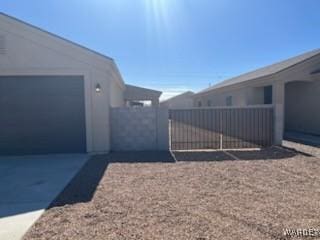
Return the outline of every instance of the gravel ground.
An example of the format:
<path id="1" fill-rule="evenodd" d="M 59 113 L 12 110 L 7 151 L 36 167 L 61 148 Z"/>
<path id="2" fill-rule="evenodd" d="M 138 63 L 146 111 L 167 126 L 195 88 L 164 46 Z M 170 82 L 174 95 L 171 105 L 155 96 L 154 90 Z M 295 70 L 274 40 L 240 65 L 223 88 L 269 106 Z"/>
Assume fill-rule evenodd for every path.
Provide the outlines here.
<path id="1" fill-rule="evenodd" d="M 217 239 L 221 240 L 252 239 L 284 239 L 283 228 L 320 228 L 319 210 L 320 206 L 320 162 L 319 158 L 304 156 L 280 148 L 273 148 L 259 152 L 236 151 L 223 153 L 208 152 L 204 153 L 175 153 L 176 163 L 167 153 L 116 153 L 105 156 L 94 157 L 84 168 L 29 231 L 23 240 L 66 239 L 70 240 L 141 239 L 164 239 L 169 240 L 184 239 Z M 100 168 L 99 179 L 92 172 Z M 101 175 L 101 168 L 107 170 Z M 83 192 L 90 190 L 91 195 Z"/>

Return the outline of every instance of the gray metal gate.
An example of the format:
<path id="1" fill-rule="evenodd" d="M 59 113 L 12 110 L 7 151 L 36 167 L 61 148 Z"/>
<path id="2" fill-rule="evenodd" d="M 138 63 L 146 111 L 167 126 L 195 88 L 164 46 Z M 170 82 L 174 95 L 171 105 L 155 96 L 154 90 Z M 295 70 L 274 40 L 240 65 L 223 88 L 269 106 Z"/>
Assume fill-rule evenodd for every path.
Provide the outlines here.
<path id="1" fill-rule="evenodd" d="M 271 146 L 273 143 L 273 107 L 269 106 L 257 107 L 230 108 L 204 108 L 182 109 L 170 110 L 169 114 L 170 124 L 170 145 L 172 150 L 212 149 L 228 149 L 257 148 Z"/>

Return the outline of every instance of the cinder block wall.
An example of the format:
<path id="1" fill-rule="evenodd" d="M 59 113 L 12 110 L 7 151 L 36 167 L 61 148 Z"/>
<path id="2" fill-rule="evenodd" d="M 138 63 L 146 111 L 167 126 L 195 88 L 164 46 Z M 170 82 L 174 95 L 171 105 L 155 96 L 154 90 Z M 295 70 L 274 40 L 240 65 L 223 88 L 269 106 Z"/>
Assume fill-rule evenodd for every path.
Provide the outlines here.
<path id="1" fill-rule="evenodd" d="M 152 107 L 136 108 L 130 108 L 125 107 L 121 108 L 112 108 L 111 113 L 111 151 L 137 151 L 160 150 L 169 150 L 168 122 L 168 112 L 167 108 Z"/>

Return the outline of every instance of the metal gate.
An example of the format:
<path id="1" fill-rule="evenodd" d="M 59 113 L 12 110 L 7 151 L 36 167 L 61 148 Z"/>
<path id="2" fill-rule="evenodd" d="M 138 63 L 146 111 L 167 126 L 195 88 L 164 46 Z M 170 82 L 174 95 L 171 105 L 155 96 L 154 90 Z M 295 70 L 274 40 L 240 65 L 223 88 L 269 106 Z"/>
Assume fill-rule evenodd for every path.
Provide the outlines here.
<path id="1" fill-rule="evenodd" d="M 170 124 L 170 142 L 171 150 L 215 149 L 228 149 L 257 148 L 271 146 L 273 143 L 273 106 L 258 106 L 260 107 L 226 108 L 204 108 L 182 109 L 170 110 L 169 114 Z"/>

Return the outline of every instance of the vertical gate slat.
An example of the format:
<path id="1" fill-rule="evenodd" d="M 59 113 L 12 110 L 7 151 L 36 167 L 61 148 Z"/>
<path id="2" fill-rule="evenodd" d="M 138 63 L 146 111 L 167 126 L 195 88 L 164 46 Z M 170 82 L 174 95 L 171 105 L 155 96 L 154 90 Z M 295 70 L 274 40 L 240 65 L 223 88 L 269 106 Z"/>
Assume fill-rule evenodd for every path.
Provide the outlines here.
<path id="1" fill-rule="evenodd" d="M 170 141 L 172 150 L 206 149 L 233 148 L 237 149 L 241 148 L 264 147 L 273 145 L 274 122 L 273 115 L 274 111 L 272 107 L 243 107 L 241 108 L 211 108 L 170 110 L 169 115 Z M 222 143 L 220 137 L 220 136 L 222 136 Z"/>

